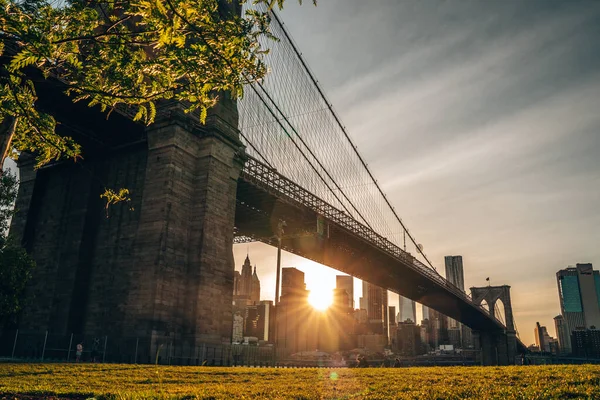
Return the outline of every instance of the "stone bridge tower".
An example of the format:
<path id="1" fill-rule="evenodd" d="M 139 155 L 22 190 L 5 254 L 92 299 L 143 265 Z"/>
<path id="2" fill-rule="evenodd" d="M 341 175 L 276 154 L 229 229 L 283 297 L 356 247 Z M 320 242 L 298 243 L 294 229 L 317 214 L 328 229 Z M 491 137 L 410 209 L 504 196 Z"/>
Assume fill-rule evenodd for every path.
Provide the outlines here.
<path id="1" fill-rule="evenodd" d="M 516 360 L 517 345 L 516 336 L 516 332 L 513 315 L 510 294 L 510 286 L 504 285 L 500 286 L 474 287 L 470 288 L 473 302 L 479 305 L 485 300 L 489 307 L 489 312 L 493 318 L 499 319 L 495 314 L 495 307 L 498 300 L 503 303 L 506 327 L 505 331 L 492 332 L 474 331 L 474 338 L 478 343 L 481 350 L 483 365 L 514 365 Z"/>
<path id="2" fill-rule="evenodd" d="M 108 118 L 97 109 L 73 102 L 62 93 L 60 83 L 50 79 L 37 83 L 38 106 L 58 120 L 57 133 L 74 137 L 83 147 L 83 160 L 58 162 L 35 171 L 32 156 L 23 155 L 19 160 L 20 184 L 16 206 L 18 212 L 12 220 L 11 234 L 23 244 L 38 264 L 26 292 L 27 304 L 16 326 L 23 333 L 48 334 L 52 337 L 88 337 L 108 336 L 109 350 L 122 354 L 139 344 L 138 361 L 151 362 L 161 345 L 177 357 L 177 352 L 192 354 L 200 345 L 230 343 L 232 330 L 232 301 L 234 266 L 232 250 L 238 176 L 245 161 L 245 150 L 239 138 L 237 104 L 225 94 L 209 113 L 205 124 L 201 124 L 197 115 L 185 113 L 183 105 L 175 102 L 161 102 L 154 124 L 146 127 L 117 111 Z M 132 201 L 105 209 L 101 195 L 105 188 L 130 190 Z"/>
<path id="3" fill-rule="evenodd" d="M 489 310 L 492 317 L 499 318 L 495 314 L 495 306 L 498 300 L 501 300 L 504 307 L 504 313 L 506 321 L 505 321 L 507 330 L 515 330 L 510 294 L 510 286 L 505 285 L 501 286 L 491 286 L 478 288 L 474 287 L 470 288 L 471 292 L 471 296 L 474 303 L 480 305 L 485 300 L 489 306 Z"/>
<path id="4" fill-rule="evenodd" d="M 92 110 L 79 109 L 65 102 L 67 113 L 54 113 L 63 130 L 85 130 L 102 139 L 105 133 L 118 144 L 101 147 L 84 146 L 84 160 L 75 164 L 69 161 L 34 170 L 32 158 L 24 157 L 18 162 L 21 182 L 17 202 L 18 213 L 12 221 L 11 234 L 20 240 L 36 260 L 37 266 L 27 291 L 28 305 L 20 317 L 18 330 L 41 333 L 107 336 L 115 342 L 138 338 L 149 346 L 139 352 L 153 355 L 160 344 L 175 343 L 189 349 L 201 343 L 221 343 L 230 341 L 232 326 L 231 312 L 234 264 L 232 251 L 237 182 L 244 160 L 244 150 L 237 133 L 237 112 L 234 103 L 220 105 L 209 115 L 206 125 L 202 125 L 177 104 L 163 105 L 154 124 L 144 129 L 123 118 L 111 117 L 108 123 L 87 124 L 102 119 L 93 117 Z M 100 196 L 105 187 L 115 188 L 124 187 L 131 191 L 131 203 L 112 206 L 106 211 Z"/>

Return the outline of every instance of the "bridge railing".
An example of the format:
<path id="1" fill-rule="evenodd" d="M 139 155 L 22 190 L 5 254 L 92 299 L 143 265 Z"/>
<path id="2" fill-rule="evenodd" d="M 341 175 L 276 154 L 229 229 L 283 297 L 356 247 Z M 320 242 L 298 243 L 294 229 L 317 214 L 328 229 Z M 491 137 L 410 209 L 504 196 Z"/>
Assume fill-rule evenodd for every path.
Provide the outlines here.
<path id="1" fill-rule="evenodd" d="M 249 157 L 242 171 L 242 176 L 246 179 L 280 197 L 282 196 L 292 203 L 309 208 L 318 214 L 324 216 L 332 222 L 385 252 L 417 271 L 435 281 L 461 299 L 491 316 L 481 305 L 473 303 L 472 299 L 467 294 L 410 254 L 393 243 L 386 238 L 367 227 L 342 211 L 338 209 L 301 187 L 271 168 L 252 157 Z"/>

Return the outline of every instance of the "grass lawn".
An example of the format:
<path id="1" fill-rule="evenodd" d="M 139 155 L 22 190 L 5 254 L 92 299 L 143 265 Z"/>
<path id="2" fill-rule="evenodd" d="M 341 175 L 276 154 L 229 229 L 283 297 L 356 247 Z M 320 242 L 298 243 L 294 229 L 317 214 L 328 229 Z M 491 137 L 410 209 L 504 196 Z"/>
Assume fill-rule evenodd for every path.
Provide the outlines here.
<path id="1" fill-rule="evenodd" d="M 600 399 L 600 366 L 537 366 L 515 367 L 465 367 L 334 369 L 298 369 L 149 366 L 105 364 L 0 364 L 0 399 L 26 398 L 117 399 L 226 399 L 235 398 L 258 399 L 392 399 L 459 399 L 464 398 L 487 399 Z"/>

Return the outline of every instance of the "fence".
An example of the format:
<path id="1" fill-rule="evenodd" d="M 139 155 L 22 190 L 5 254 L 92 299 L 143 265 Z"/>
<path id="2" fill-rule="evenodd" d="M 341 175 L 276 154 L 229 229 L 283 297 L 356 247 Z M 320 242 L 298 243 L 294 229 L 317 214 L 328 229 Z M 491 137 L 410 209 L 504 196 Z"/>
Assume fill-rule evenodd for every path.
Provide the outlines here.
<path id="1" fill-rule="evenodd" d="M 0 333 L 0 357 L 28 361 L 63 362 L 77 362 L 77 345 L 81 343 L 83 350 L 79 362 L 95 362 L 184 365 L 233 366 L 274 366 L 277 358 L 273 347 L 269 346 L 264 347 L 241 345 L 205 343 L 198 344 L 191 338 L 181 338 L 175 339 L 165 338 L 94 336 L 73 334 L 58 335 L 47 332 L 42 333 L 13 330 Z"/>

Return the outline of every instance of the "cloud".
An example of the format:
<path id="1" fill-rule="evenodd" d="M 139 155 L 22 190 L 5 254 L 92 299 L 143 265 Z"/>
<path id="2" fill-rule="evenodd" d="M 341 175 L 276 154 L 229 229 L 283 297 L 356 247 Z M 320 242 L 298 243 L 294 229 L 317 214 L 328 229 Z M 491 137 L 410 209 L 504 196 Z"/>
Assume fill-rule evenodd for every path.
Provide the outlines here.
<path id="1" fill-rule="evenodd" d="M 597 211 L 600 200 L 600 94 L 600 6 L 590 3 L 574 5 L 563 2 L 436 2 L 401 3 L 381 0 L 378 4 L 332 0 L 315 9 L 301 7 L 285 15 L 289 28 L 346 125 L 352 137 L 394 205 L 438 266 L 446 254 L 463 254 L 467 286 L 485 284 L 484 279 L 490 275 L 495 284 L 511 284 L 515 314 L 524 342 L 532 342 L 535 321 L 552 328 L 552 318 L 559 313 L 555 271 L 577 262 L 594 262 L 600 266 L 600 215 Z"/>

